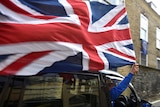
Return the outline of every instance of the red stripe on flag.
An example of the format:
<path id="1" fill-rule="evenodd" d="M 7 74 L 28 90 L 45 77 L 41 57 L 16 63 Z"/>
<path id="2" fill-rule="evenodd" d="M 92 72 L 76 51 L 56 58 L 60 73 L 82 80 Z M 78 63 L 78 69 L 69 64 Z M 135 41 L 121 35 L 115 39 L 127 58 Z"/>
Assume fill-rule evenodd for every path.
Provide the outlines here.
<path id="1" fill-rule="evenodd" d="M 15 60 L 17 61 L 13 63 L 8 66 L 4 69 L 0 71 L 0 75 L 12 75 L 16 74 L 16 72 L 27 66 L 29 64 L 30 64 L 35 60 L 42 57 L 43 56 L 47 55 L 50 51 L 45 51 L 47 52 L 40 52 L 27 54 L 27 55 L 17 60 Z"/>
<path id="2" fill-rule="evenodd" d="M 136 58 L 132 56 L 130 56 L 119 51 L 113 48 L 109 48 L 111 49 L 108 49 L 108 51 L 112 52 L 124 57 L 134 60 L 136 60 Z"/>
<path id="3" fill-rule="evenodd" d="M 84 30 L 82 31 L 80 26 L 73 24 L 57 24 L 59 23 L 33 25 L 29 24 L 18 24 L 8 23 L 10 24 L 1 23 L 0 26 L 0 33 L 1 31 L 0 40 L 0 44 L 6 44 L 23 42 L 42 41 L 58 41 L 75 43 L 79 43 L 83 45 L 100 45 L 106 43 L 115 41 L 119 41 L 131 39 L 129 28 L 128 29 L 118 30 L 111 30 L 107 32 L 103 32 L 98 34 L 96 33 L 91 33 Z M 69 32 L 73 31 L 72 32 L 72 33 Z"/>
<path id="4" fill-rule="evenodd" d="M 124 8 L 111 20 L 107 25 L 106 23 L 105 27 L 110 26 L 112 26 L 122 15 L 126 12 L 126 8 Z"/>
<path id="5" fill-rule="evenodd" d="M 129 40 L 131 39 L 130 30 L 129 28 L 125 28 L 127 29 L 117 30 L 116 29 L 101 33 L 100 32 L 98 36 L 98 34 L 93 34 L 95 33 L 89 34 L 92 36 L 89 38 L 93 40 L 91 41 L 95 44 L 93 45 L 99 45 L 106 44 L 106 43 L 118 41 Z"/>
<path id="6" fill-rule="evenodd" d="M 22 9 L 18 7 L 9 0 L 1 0 L 1 3 L 7 7 L 7 8 L 11 9 L 11 10 L 16 12 L 19 13 L 27 15 L 32 15 L 26 11 L 25 11 Z"/>
<path id="7" fill-rule="evenodd" d="M 88 54 L 90 59 L 89 62 L 89 70 L 91 70 L 96 71 L 104 68 L 104 63 L 100 57 L 99 56 L 96 49 L 94 48 L 96 47 L 89 45 L 91 46 L 83 46 L 83 48 Z"/>
<path id="8" fill-rule="evenodd" d="M 56 16 L 52 16 L 46 15 L 45 16 L 41 15 L 43 16 L 37 15 L 36 16 L 22 9 L 13 3 L 9 0 L 2 0 L 1 3 L 8 8 L 17 13 L 25 15 L 31 17 L 41 19 L 49 19 L 56 18 Z M 28 8 L 29 8 L 29 7 L 28 6 Z"/>

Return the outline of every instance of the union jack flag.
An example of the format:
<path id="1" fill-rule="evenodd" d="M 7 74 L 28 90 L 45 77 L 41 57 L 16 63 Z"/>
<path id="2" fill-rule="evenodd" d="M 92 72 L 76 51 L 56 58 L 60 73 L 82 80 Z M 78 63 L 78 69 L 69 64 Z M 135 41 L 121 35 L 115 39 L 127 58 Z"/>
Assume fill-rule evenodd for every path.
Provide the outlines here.
<path id="1" fill-rule="evenodd" d="M 68 0 L 1 0 L 0 3 L 0 75 L 35 75 L 41 73 L 46 73 L 58 71 L 58 72 L 67 71 L 84 71 L 89 70 L 94 71 L 114 68 L 135 63 L 136 59 L 128 21 L 126 9 L 124 5 L 110 5 L 94 1 Z"/>

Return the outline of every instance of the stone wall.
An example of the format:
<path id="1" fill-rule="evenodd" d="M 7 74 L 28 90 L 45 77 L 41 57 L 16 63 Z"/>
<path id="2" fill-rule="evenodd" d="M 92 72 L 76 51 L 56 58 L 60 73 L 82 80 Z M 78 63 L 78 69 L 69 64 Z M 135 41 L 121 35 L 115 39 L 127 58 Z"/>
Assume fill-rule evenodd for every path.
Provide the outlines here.
<path id="1" fill-rule="evenodd" d="M 140 65 L 140 70 L 138 74 L 138 75 L 133 78 L 132 82 L 134 86 L 137 91 L 138 95 L 143 99 L 149 100 L 153 100 L 153 98 L 152 97 L 156 98 L 154 100 L 159 99 L 160 97 L 160 70 L 159 70 L 152 68 L 141 66 Z"/>
<path id="2" fill-rule="evenodd" d="M 159 100 L 160 98 L 160 70 L 153 68 L 140 65 L 139 64 L 140 69 L 139 67 L 139 73 L 137 75 L 133 77 L 132 82 L 132 83 L 138 94 L 140 98 L 145 100 L 150 101 Z M 130 70 L 131 68 L 131 66 L 123 66 L 125 67 L 121 67 L 117 69 L 118 72 L 124 76 L 126 76 Z"/>

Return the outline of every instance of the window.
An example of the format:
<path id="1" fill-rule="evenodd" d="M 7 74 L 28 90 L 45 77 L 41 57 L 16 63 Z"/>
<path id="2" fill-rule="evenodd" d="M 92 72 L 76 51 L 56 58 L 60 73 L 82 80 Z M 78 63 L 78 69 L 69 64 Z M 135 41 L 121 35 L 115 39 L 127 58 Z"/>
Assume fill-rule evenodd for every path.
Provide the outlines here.
<path id="1" fill-rule="evenodd" d="M 57 74 L 59 73 L 55 73 L 53 74 L 48 74 L 41 76 L 20 77 L 12 76 L 14 77 L 4 77 L 0 76 L 0 98 L 1 104 L 0 102 L 0 107 L 11 107 L 100 107 L 100 97 L 101 98 L 105 99 L 102 103 L 108 102 L 107 101 L 106 96 L 103 97 L 104 93 L 102 93 L 103 91 L 101 87 L 100 81 L 100 77 L 99 75 L 82 73 L 78 74 L 74 73 L 63 73 Z M 108 107 L 105 103 L 103 107 Z"/>
<path id="2" fill-rule="evenodd" d="M 156 30 L 156 46 L 159 50 L 160 48 L 160 29 L 158 27 Z"/>
<path id="3" fill-rule="evenodd" d="M 114 107 L 124 107 L 124 105 L 128 105 L 128 107 L 137 107 L 138 105 L 137 106 L 138 102 L 137 104 L 138 100 L 137 97 L 135 93 L 136 93 L 133 88 L 131 84 L 125 89 L 125 90 L 119 97 L 119 98 L 114 101 Z M 117 86 L 122 80 L 118 78 L 116 79 L 112 79 L 112 83 L 110 84 Z"/>
<path id="4" fill-rule="evenodd" d="M 141 27 L 140 36 L 141 34 L 141 39 L 146 40 L 147 38 L 146 37 L 147 33 L 146 29 L 142 28 Z"/>
<path id="5" fill-rule="evenodd" d="M 146 55 L 141 52 L 140 59 L 141 60 L 140 64 L 144 66 L 147 66 L 148 64 L 148 55 Z"/>
<path id="6" fill-rule="evenodd" d="M 147 57 L 147 52 L 148 48 L 147 50 L 148 46 L 147 47 L 148 43 L 148 20 L 142 13 L 140 16 L 140 38 L 142 43 L 141 48 L 142 48 L 140 54 L 141 54 L 140 57 L 140 64 L 146 66 L 148 64 L 147 59 L 148 55 Z"/>
<path id="7" fill-rule="evenodd" d="M 140 39 L 146 40 L 148 43 L 148 19 L 142 14 L 141 13 L 140 22 Z"/>
<path id="8" fill-rule="evenodd" d="M 39 77 L 41 76 L 32 77 L 28 78 L 24 94 L 23 101 L 23 106 L 29 107 L 33 105 L 33 106 L 36 105 L 47 105 L 47 107 L 66 107 L 67 105 L 70 107 L 75 107 L 75 105 L 81 107 L 81 106 L 85 107 L 88 105 L 94 106 L 97 107 L 96 104 L 98 104 L 98 102 L 97 97 L 99 96 L 98 91 L 98 80 L 96 77 L 92 76 L 80 75 L 69 74 L 65 73 L 67 74 L 60 74 L 60 76 L 47 76 Z"/>
<path id="9" fill-rule="evenodd" d="M 12 107 L 10 106 L 15 107 L 17 106 L 18 107 L 17 103 L 19 102 L 21 97 L 23 93 L 24 83 L 25 83 L 24 79 L 20 78 L 17 78 L 17 79 L 14 77 L 9 77 L 3 76 L 5 77 L 1 76 L 0 77 L 0 83 L 5 87 L 1 87 L 1 91 L 0 96 L 1 94 L 0 98 L 1 104 L 0 102 L 0 107 Z M 4 101 L 4 105 L 3 103 Z"/>
<path id="10" fill-rule="evenodd" d="M 160 69 L 160 58 L 157 58 L 157 68 Z"/>

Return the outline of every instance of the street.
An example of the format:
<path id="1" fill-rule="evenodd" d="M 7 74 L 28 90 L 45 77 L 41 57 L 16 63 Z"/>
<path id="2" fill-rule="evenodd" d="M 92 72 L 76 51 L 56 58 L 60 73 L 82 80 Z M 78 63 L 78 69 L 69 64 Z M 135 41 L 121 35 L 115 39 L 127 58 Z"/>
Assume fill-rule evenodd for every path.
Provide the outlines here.
<path id="1" fill-rule="evenodd" d="M 158 100 L 153 102 L 152 103 L 152 107 L 160 107 L 160 100 Z"/>

